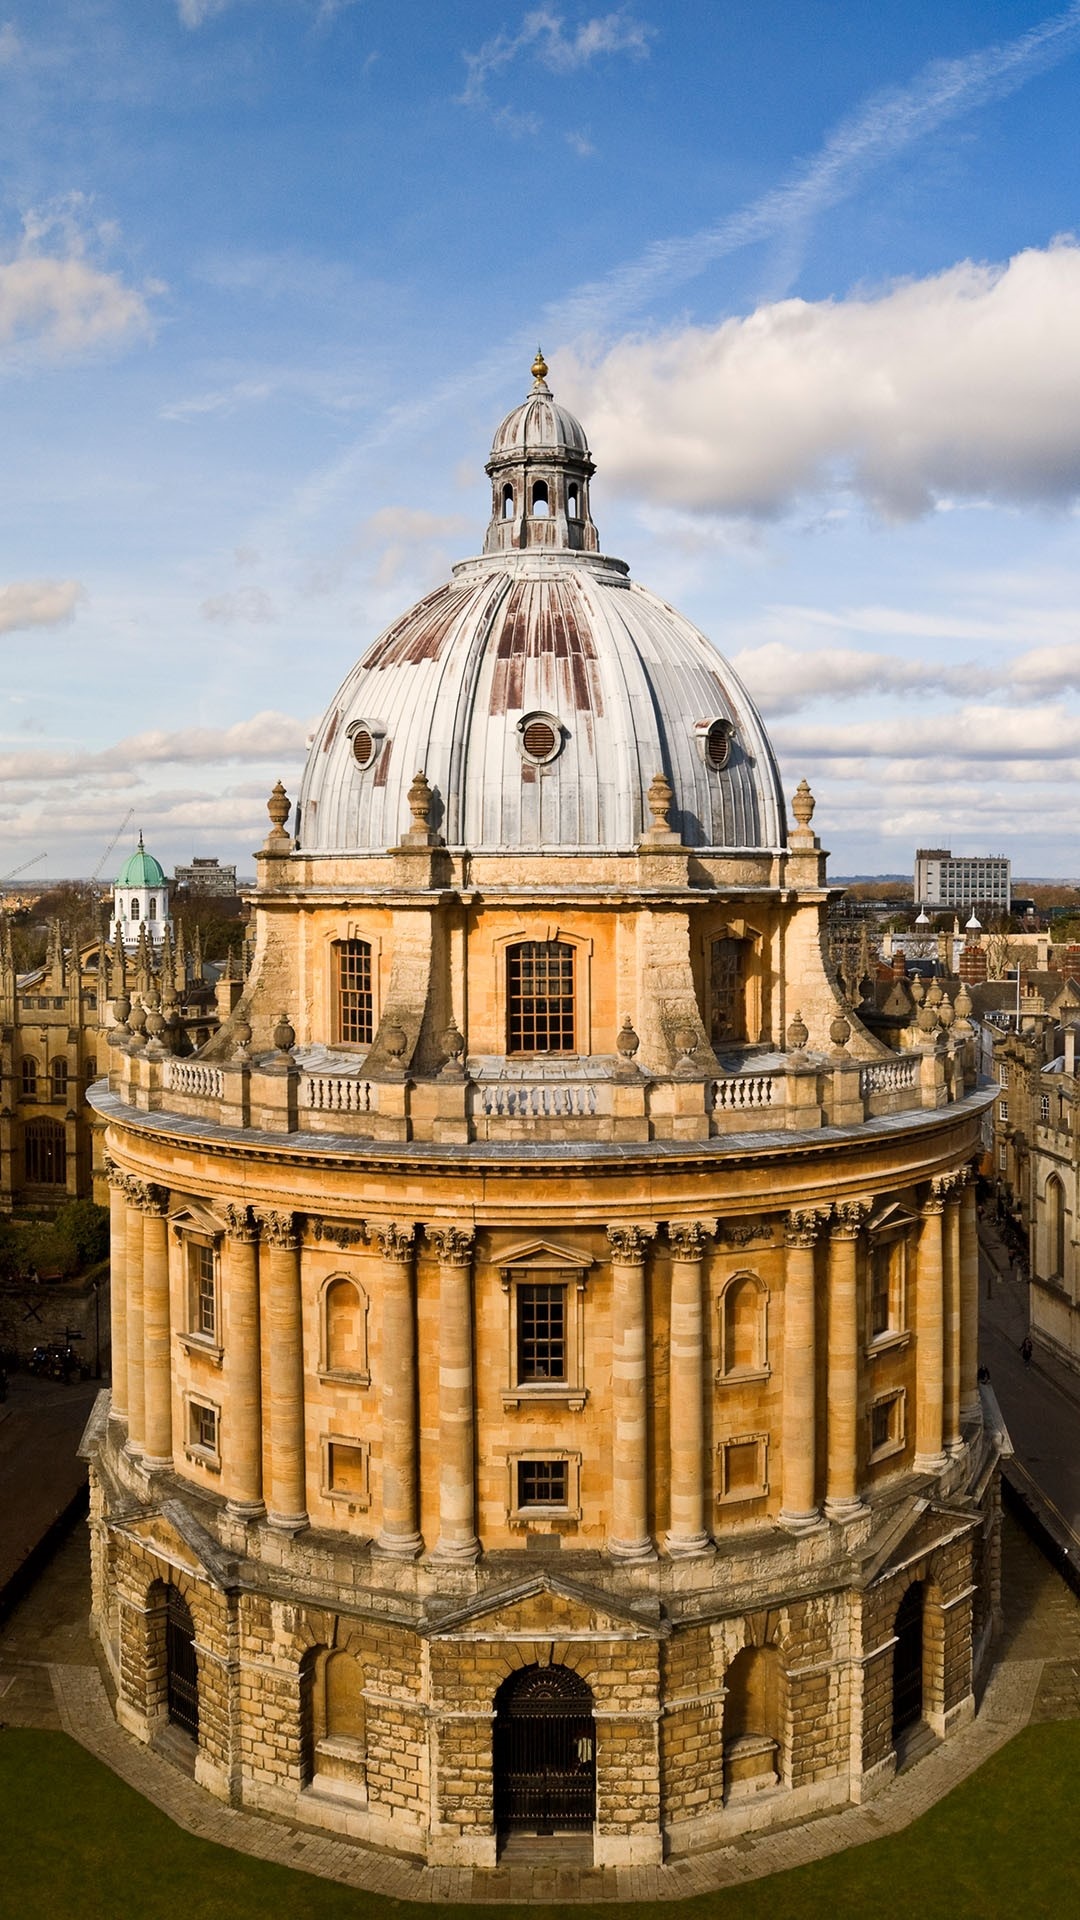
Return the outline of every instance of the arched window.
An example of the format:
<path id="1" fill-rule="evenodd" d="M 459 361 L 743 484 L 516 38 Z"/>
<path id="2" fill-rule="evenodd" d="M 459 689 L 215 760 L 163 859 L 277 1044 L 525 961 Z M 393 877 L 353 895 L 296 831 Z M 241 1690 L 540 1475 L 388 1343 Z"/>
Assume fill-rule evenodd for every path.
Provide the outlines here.
<path id="1" fill-rule="evenodd" d="M 365 1735 L 364 1668 L 352 1653 L 316 1645 L 306 1653 L 300 1667 L 300 1769 L 302 1783 L 334 1792 L 334 1787 L 364 1787 Z"/>
<path id="2" fill-rule="evenodd" d="M 725 1375 L 760 1372 L 767 1367 L 767 1291 L 757 1276 L 748 1273 L 735 1276 L 726 1287 L 721 1300 L 721 1372 Z"/>
<path id="3" fill-rule="evenodd" d="M 729 1799 L 754 1792 L 778 1777 L 781 1724 L 780 1663 L 777 1649 L 770 1647 L 746 1647 L 733 1659 L 724 1677 L 725 1688 L 723 1734 L 725 1794 Z"/>
<path id="4" fill-rule="evenodd" d="M 134 897 L 131 902 L 130 919 L 137 923 L 140 919 L 139 901 Z"/>
<path id="5" fill-rule="evenodd" d="M 916 1582 L 908 1588 L 901 1601 L 894 1621 L 893 1676 L 893 1740 L 921 1720 L 923 1711 L 924 1605 L 925 1593 L 923 1583 Z"/>
<path id="6" fill-rule="evenodd" d="M 526 941 L 507 949 L 507 1046 L 510 1053 L 537 1054 L 575 1051 L 574 948 L 565 942 Z"/>
<path id="7" fill-rule="evenodd" d="M 21 1061 L 21 1091 L 23 1096 L 29 1098 L 37 1098 L 38 1064 L 36 1058 L 26 1055 Z"/>
<path id="8" fill-rule="evenodd" d="M 508 483 L 504 485 L 502 496 L 502 519 L 512 519 L 514 512 L 514 490 L 512 484 Z"/>
<path id="9" fill-rule="evenodd" d="M 577 486 L 572 484 L 567 489 L 567 515 L 569 519 L 577 519 L 579 515 L 579 495 Z"/>
<path id="10" fill-rule="evenodd" d="M 532 494 L 532 513 L 534 517 L 547 517 L 549 513 L 549 496 L 547 483 L 543 480 L 538 480 L 533 483 Z"/>
<path id="11" fill-rule="evenodd" d="M 148 909 L 148 918 L 151 922 L 155 922 L 157 918 L 157 902 L 155 898 L 151 896 Z"/>
<path id="12" fill-rule="evenodd" d="M 51 1062 L 52 1097 L 56 1100 L 66 1100 L 68 1091 L 69 1070 L 67 1058 L 60 1055 Z"/>
<path id="13" fill-rule="evenodd" d="M 355 1045 L 370 1045 L 373 1038 L 373 1006 L 372 949 L 368 942 L 354 939 L 336 943 L 333 952 L 334 992 L 334 1040 L 339 1043 Z"/>
<path id="14" fill-rule="evenodd" d="M 24 1130 L 24 1165 L 25 1181 L 29 1185 L 65 1186 L 67 1174 L 65 1129 L 61 1123 L 48 1117 L 41 1117 L 28 1122 Z"/>
<path id="15" fill-rule="evenodd" d="M 1050 1265 L 1050 1276 L 1063 1281 L 1065 1274 L 1066 1242 L 1065 1193 L 1061 1180 L 1054 1174 L 1046 1184 L 1047 1253 Z"/>
<path id="16" fill-rule="evenodd" d="M 350 1279 L 338 1275 L 328 1282 L 323 1295 L 324 1314 L 323 1354 L 325 1371 L 364 1381 L 368 1380 L 367 1325 L 367 1300 L 361 1288 Z"/>

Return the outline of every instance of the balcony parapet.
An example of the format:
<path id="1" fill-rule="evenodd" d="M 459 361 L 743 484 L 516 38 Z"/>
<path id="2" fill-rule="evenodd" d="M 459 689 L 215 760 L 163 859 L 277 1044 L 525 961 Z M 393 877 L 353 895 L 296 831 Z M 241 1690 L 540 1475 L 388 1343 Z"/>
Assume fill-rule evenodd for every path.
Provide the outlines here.
<path id="1" fill-rule="evenodd" d="M 647 1073 L 607 1056 L 516 1061 L 494 1056 L 470 1058 L 464 1072 L 418 1077 L 395 1071 L 367 1072 L 365 1058 L 318 1046 L 216 1063 L 153 1054 L 147 1049 L 115 1054 L 110 1088 L 127 1105 L 233 1129 L 352 1137 L 359 1141 L 549 1141 L 635 1142 L 695 1140 L 861 1126 L 866 1121 L 943 1107 L 962 1098 L 974 1083 L 962 1040 L 862 1061 L 845 1056 L 749 1049 L 722 1055 L 722 1073 L 699 1073 L 685 1063 L 669 1075 Z"/>

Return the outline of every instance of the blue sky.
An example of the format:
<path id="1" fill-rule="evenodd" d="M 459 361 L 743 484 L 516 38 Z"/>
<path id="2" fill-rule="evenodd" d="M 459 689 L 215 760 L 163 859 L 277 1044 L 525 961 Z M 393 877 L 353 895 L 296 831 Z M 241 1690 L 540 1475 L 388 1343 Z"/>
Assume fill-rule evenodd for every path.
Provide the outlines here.
<path id="1" fill-rule="evenodd" d="M 538 338 L 556 391 L 582 414 L 599 468 L 593 498 L 604 547 L 696 620 L 741 670 L 769 721 L 789 790 L 807 773 L 835 871 L 907 871 L 917 843 L 1010 854 L 1019 873 L 1080 875 L 1073 821 L 1080 759 L 1080 8 L 960 0 L 679 0 L 614 8 L 375 0 L 0 0 L 0 792 L 0 875 L 45 852 L 32 877 L 90 872 L 131 809 L 116 861 L 141 827 L 164 863 L 212 852 L 250 869 L 275 778 L 297 792 L 306 736 L 350 664 L 382 626 L 481 542 L 487 509 L 483 463 L 496 422 L 523 395 Z"/>

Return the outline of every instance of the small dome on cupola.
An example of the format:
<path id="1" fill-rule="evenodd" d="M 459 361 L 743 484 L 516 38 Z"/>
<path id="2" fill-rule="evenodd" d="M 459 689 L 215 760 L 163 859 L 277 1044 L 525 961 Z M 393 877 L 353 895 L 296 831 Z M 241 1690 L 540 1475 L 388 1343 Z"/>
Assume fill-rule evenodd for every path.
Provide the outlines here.
<path id="1" fill-rule="evenodd" d="M 160 945 L 170 924 L 167 880 L 160 862 L 146 850 L 141 831 L 137 848 L 125 861 L 113 884 L 113 912 L 108 936 L 113 939 L 118 928 L 125 947 L 137 946 L 143 934 L 154 947 Z"/>

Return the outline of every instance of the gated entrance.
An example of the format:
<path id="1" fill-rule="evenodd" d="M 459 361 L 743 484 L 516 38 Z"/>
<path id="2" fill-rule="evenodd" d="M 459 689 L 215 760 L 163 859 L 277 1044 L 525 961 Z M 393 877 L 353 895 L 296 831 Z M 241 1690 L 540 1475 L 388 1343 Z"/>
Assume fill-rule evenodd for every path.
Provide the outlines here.
<path id="1" fill-rule="evenodd" d="M 166 1655 L 166 1691 L 168 1720 L 196 1740 L 198 1736 L 198 1685 L 193 1623 L 189 1609 L 181 1593 L 172 1584 L 165 1587 L 166 1601 L 165 1643 Z"/>
<path id="2" fill-rule="evenodd" d="M 906 1592 L 899 1606 L 894 1625 L 896 1640 L 893 1653 L 893 1740 L 921 1719 L 923 1707 L 923 1610 L 924 1591 L 921 1583 L 914 1583 Z"/>
<path id="3" fill-rule="evenodd" d="M 496 1826 L 499 1832 L 550 1833 L 592 1829 L 596 1806 L 595 1731 L 591 1688 L 572 1670 L 560 1665 L 523 1667 L 504 1682 L 495 1696 L 494 1751 L 494 1801 Z"/>

